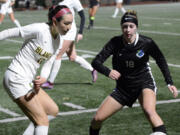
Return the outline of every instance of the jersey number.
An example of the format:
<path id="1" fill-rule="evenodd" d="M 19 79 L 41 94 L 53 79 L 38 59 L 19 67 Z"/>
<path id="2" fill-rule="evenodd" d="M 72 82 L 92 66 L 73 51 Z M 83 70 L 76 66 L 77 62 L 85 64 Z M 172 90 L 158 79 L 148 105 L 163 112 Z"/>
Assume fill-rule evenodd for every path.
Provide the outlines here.
<path id="1" fill-rule="evenodd" d="M 126 67 L 129 68 L 134 68 L 134 61 L 126 61 Z"/>

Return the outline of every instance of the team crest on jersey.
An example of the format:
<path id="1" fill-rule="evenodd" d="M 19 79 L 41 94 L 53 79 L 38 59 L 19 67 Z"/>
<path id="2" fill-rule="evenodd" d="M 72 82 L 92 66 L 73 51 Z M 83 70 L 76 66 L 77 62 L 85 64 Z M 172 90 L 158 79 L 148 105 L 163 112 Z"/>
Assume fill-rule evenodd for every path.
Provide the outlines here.
<path id="1" fill-rule="evenodd" d="M 136 54 L 137 57 L 140 58 L 144 56 L 144 51 L 142 50 L 138 50 Z"/>

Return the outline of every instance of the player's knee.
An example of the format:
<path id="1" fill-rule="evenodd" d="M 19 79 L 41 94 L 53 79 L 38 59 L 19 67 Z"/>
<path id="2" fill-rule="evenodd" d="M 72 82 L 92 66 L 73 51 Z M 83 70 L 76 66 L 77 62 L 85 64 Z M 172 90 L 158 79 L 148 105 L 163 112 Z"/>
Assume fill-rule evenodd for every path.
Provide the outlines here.
<path id="1" fill-rule="evenodd" d="M 58 115 L 59 111 L 59 109 L 57 105 L 56 105 L 54 109 L 53 116 L 57 117 L 56 116 Z"/>
<path id="2" fill-rule="evenodd" d="M 51 105 L 51 110 L 47 112 L 49 116 L 50 115 L 51 115 L 55 117 L 58 115 L 59 111 L 59 109 L 57 105 L 55 103 L 52 107 Z"/>
<path id="3" fill-rule="evenodd" d="M 47 116 L 39 116 L 35 118 L 35 124 L 37 125 L 41 125 L 48 126 L 49 125 L 49 121 Z"/>
<path id="4" fill-rule="evenodd" d="M 70 56 L 69 59 L 70 61 L 74 62 L 76 58 L 75 56 Z"/>

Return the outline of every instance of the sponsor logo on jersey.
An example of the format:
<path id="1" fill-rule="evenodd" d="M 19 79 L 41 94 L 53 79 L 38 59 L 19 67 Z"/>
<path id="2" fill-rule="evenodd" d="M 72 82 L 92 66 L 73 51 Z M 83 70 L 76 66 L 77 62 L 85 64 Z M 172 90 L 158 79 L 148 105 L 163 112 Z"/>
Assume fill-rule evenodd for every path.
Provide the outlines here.
<path id="1" fill-rule="evenodd" d="M 138 50 L 136 54 L 137 57 L 140 58 L 144 56 L 144 51 L 142 50 Z"/>

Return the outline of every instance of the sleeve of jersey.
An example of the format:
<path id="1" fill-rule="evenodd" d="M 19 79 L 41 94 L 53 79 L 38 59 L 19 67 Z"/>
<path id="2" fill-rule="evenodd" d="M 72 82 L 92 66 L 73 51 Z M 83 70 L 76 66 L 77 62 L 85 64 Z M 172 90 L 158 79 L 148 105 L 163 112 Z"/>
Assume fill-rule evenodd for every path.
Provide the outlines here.
<path id="1" fill-rule="evenodd" d="M 48 78 L 50 74 L 53 63 L 56 57 L 56 55 L 54 55 L 47 61 L 46 61 L 42 67 L 40 74 L 41 77 L 48 79 Z"/>
<path id="2" fill-rule="evenodd" d="M 0 32 L 0 40 L 4 40 L 4 39 L 16 37 L 20 37 L 20 32 L 19 28 L 11 28 L 13 29 L 8 29 Z"/>
<path id="3" fill-rule="evenodd" d="M 26 39 L 29 38 L 35 38 L 40 32 L 42 28 L 40 27 L 44 27 L 37 24 L 29 24 L 31 25 L 27 25 L 25 26 L 20 28 L 20 32 L 22 37 Z"/>
<path id="4" fill-rule="evenodd" d="M 17 28 L 8 29 L 1 32 L 0 33 L 0 40 L 4 40 L 4 39 L 17 37 L 28 38 L 36 37 L 39 33 L 39 29 L 38 25 L 34 24 L 31 24 L 23 27 Z"/>
<path id="5" fill-rule="evenodd" d="M 91 65 L 92 63 L 93 68 L 97 70 L 99 72 L 105 75 L 105 76 L 109 76 L 109 74 L 111 70 L 107 67 L 103 65 L 103 64 L 109 56 L 113 54 L 113 45 L 111 41 L 109 41 L 105 46 L 95 58 L 92 62 Z"/>
<path id="6" fill-rule="evenodd" d="M 159 48 L 153 40 L 150 45 L 151 45 L 150 54 L 155 60 L 161 71 L 162 72 L 165 79 L 166 83 L 172 85 L 173 83 L 172 78 L 170 74 L 169 68 L 168 67 L 167 62 L 164 56 Z"/>
<path id="7" fill-rule="evenodd" d="M 80 23 L 79 32 L 77 33 L 82 34 L 83 32 L 83 31 L 85 23 L 85 18 L 84 11 L 82 10 L 78 12 L 79 15 L 81 19 L 80 18 Z"/>

